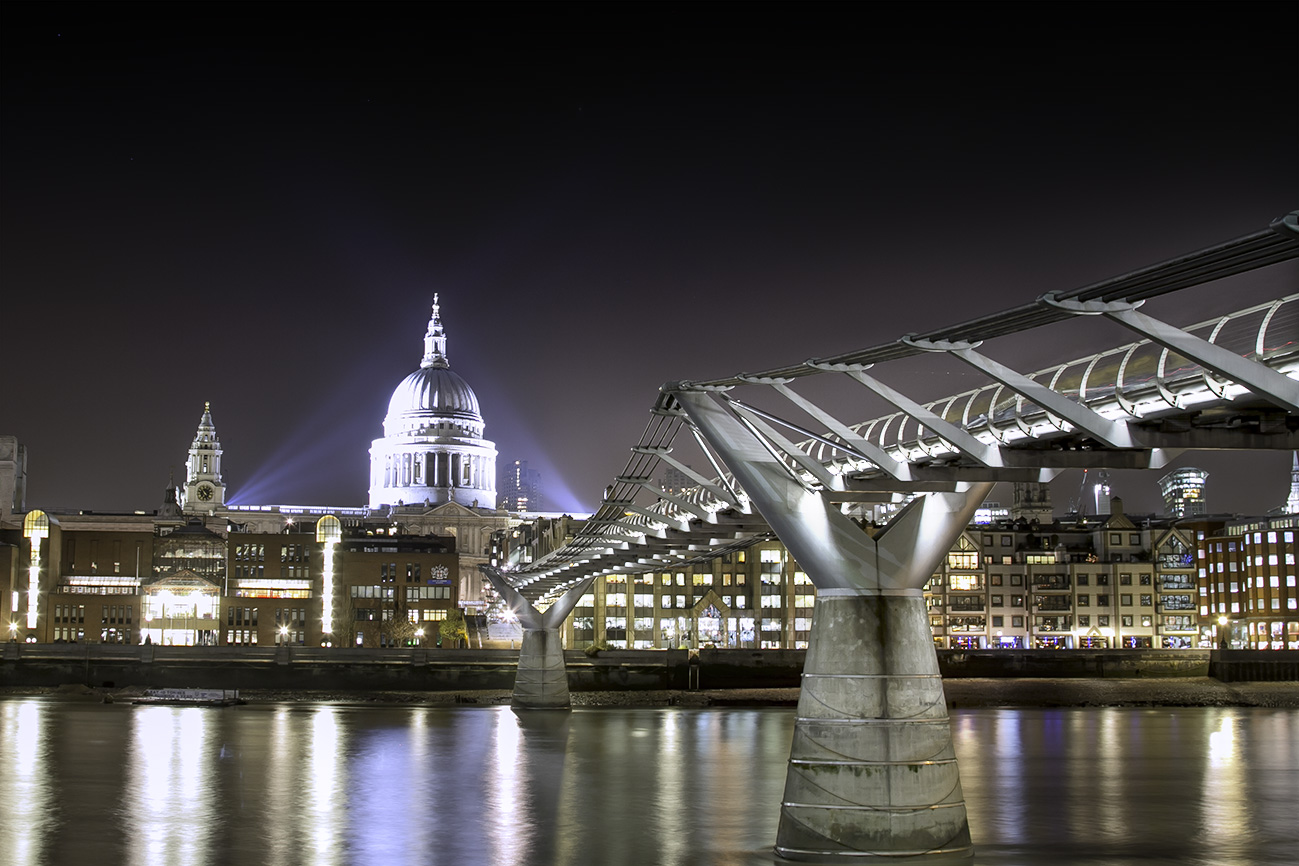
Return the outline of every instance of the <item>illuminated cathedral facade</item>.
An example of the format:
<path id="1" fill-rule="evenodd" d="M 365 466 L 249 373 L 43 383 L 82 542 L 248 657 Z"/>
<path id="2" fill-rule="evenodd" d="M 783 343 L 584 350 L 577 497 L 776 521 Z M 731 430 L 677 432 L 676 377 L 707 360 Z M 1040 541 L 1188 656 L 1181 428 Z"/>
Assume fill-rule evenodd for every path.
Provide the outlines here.
<path id="1" fill-rule="evenodd" d="M 393 392 L 383 426 L 384 436 L 373 441 L 370 453 L 371 465 L 369 507 L 455 502 L 471 508 L 496 505 L 496 450 L 493 443 L 483 437 L 485 426 L 476 394 L 463 378 L 450 369 L 437 294 L 424 339 L 424 352 L 419 368 L 404 378 Z"/>

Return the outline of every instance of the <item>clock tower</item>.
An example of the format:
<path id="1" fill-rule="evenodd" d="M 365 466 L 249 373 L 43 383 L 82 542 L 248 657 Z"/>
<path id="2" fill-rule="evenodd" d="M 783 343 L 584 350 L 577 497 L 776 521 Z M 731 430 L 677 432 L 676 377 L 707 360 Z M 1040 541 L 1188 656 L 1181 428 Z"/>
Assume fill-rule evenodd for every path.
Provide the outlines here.
<path id="1" fill-rule="evenodd" d="M 205 403 L 205 408 L 188 456 L 185 482 L 182 492 L 182 503 L 184 512 L 192 514 L 214 514 L 217 508 L 225 506 L 225 486 L 221 473 L 221 459 L 222 451 L 212 420 L 209 403 Z"/>

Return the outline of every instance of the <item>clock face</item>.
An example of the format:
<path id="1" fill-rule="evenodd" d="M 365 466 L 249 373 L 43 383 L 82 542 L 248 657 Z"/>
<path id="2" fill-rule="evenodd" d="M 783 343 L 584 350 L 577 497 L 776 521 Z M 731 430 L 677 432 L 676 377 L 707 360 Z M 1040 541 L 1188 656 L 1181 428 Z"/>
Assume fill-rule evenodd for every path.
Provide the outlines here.
<path id="1" fill-rule="evenodd" d="M 202 485 L 197 488 L 197 495 L 200 500 L 206 502 L 212 499 L 214 491 L 212 487 L 207 485 Z"/>

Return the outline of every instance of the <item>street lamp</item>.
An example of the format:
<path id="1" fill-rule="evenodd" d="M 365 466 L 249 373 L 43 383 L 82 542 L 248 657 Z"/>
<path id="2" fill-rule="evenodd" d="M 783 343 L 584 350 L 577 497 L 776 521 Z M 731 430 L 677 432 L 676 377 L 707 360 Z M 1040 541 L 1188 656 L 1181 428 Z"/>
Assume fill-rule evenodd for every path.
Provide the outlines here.
<path id="1" fill-rule="evenodd" d="M 1218 630 L 1219 640 L 1219 649 L 1224 650 L 1229 649 L 1229 632 L 1227 627 L 1230 620 L 1226 615 L 1220 615 L 1217 620 L 1219 628 Z"/>
<path id="2" fill-rule="evenodd" d="M 420 646 L 424 637 L 425 633 L 424 628 L 418 628 L 415 633 L 417 640 L 416 647 Z"/>

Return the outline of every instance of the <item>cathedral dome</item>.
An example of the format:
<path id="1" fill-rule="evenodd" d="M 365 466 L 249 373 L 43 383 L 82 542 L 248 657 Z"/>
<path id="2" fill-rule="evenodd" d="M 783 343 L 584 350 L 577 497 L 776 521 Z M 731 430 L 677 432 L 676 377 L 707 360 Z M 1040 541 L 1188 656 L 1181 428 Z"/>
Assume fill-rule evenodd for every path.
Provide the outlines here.
<path id="1" fill-rule="evenodd" d="M 483 422 L 478 400 L 473 390 L 463 378 L 445 366 L 423 367 L 407 376 L 392 393 L 384 426 L 393 431 L 418 426 L 436 426 L 439 419 L 470 422 L 481 426 Z"/>
<path id="2" fill-rule="evenodd" d="M 370 451 L 371 465 L 370 506 L 453 502 L 469 507 L 495 508 L 495 444 L 483 438 L 485 426 L 476 394 L 461 376 L 451 370 L 446 355 L 446 335 L 440 317 L 437 295 L 424 339 L 424 354 L 419 369 L 405 377 L 392 393 L 384 423 L 384 438 L 374 440 Z"/>

